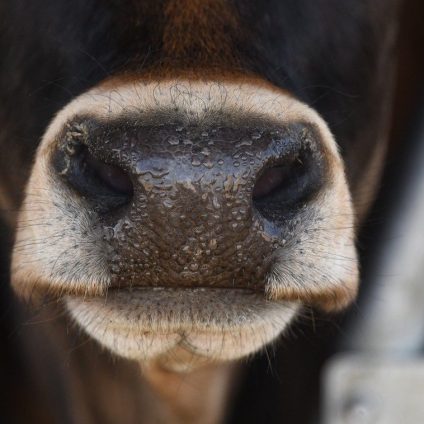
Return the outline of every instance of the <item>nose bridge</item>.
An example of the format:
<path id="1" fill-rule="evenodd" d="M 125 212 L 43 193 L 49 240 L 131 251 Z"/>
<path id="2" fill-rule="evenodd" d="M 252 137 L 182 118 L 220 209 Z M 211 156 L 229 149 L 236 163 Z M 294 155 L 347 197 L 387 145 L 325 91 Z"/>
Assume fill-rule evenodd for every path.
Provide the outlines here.
<path id="1" fill-rule="evenodd" d="M 145 143 L 141 142 L 140 158 L 137 162 L 136 167 L 137 183 L 142 191 L 151 196 L 156 195 L 160 198 L 166 198 L 165 207 L 169 209 L 174 205 L 178 207 L 186 207 L 190 210 L 201 208 L 205 211 L 220 211 L 225 203 L 244 203 L 250 197 L 255 178 L 262 164 L 264 155 L 260 148 L 264 145 L 253 145 L 252 137 L 252 131 L 235 131 L 229 128 L 188 128 L 180 126 L 171 126 L 155 134 L 156 139 L 152 142 Z"/>
<path id="2" fill-rule="evenodd" d="M 170 245 L 174 246 L 177 238 L 181 244 L 181 256 L 198 255 L 202 252 L 206 254 L 211 250 L 220 249 L 225 245 L 223 239 L 227 238 L 230 243 L 247 236 L 252 219 L 251 196 L 257 170 L 260 166 L 259 160 L 252 154 L 241 157 L 236 147 L 237 141 L 230 138 L 231 131 L 223 129 L 209 130 L 194 128 L 171 127 L 167 129 L 171 135 L 159 135 L 159 139 L 155 146 L 149 145 L 150 155 L 143 156 L 137 163 L 137 178 L 139 186 L 140 196 L 136 196 L 140 206 L 147 209 L 146 218 L 154 219 L 156 227 L 168 228 L 165 233 L 172 236 L 174 243 L 169 239 Z M 234 236 L 238 230 L 239 237 Z"/>

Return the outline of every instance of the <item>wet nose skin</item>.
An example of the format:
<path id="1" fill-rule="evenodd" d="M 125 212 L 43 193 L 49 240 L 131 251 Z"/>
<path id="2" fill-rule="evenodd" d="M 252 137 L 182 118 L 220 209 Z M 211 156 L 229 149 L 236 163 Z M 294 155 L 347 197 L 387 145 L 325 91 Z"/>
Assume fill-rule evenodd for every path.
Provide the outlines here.
<path id="1" fill-rule="evenodd" d="M 299 123 L 279 128 L 274 124 L 225 126 L 209 125 L 204 126 L 175 124 L 143 126 L 118 123 L 114 124 L 83 121 L 77 124 L 72 134 L 59 142 L 54 164 L 61 178 L 87 200 L 87 204 L 98 213 L 99 224 L 103 227 L 113 284 L 117 286 L 166 286 L 263 288 L 267 271 L 272 261 L 272 253 L 292 239 L 293 222 L 302 216 L 304 205 L 313 198 L 325 180 L 326 163 L 316 133 L 312 127 Z"/>

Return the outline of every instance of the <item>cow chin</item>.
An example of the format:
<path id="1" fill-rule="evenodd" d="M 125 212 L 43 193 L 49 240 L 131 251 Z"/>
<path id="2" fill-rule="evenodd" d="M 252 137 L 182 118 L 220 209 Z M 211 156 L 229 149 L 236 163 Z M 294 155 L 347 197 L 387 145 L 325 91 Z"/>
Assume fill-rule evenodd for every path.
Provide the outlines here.
<path id="1" fill-rule="evenodd" d="M 288 94 L 262 81 L 209 81 L 165 80 L 160 82 L 111 80 L 78 97 L 62 110 L 51 123 L 39 147 L 19 219 L 12 263 L 12 284 L 23 296 L 40 289 L 64 299 L 67 309 L 75 322 L 102 345 L 121 356 L 144 361 L 159 360 L 175 369 L 184 369 L 207 362 L 230 360 L 248 355 L 264 347 L 278 336 L 303 306 L 315 306 L 331 312 L 347 305 L 355 298 L 358 277 L 352 207 L 342 162 L 332 135 L 318 114 Z M 96 120 L 103 125 L 119 120 L 125 123 L 135 119 L 138 125 L 157 125 L 158 131 L 175 131 L 176 135 L 168 139 L 172 155 L 179 158 L 179 166 L 187 166 L 179 154 L 189 148 L 193 151 L 190 136 L 193 127 L 211 128 L 216 120 L 221 120 L 215 135 L 206 134 L 203 149 L 196 153 L 203 162 L 204 175 L 194 182 L 185 180 L 169 188 L 169 180 L 163 180 L 157 191 L 140 170 L 137 181 L 143 180 L 144 199 L 133 200 L 125 206 L 124 212 L 106 213 L 93 206 L 91 191 L 82 195 L 63 181 L 71 168 L 74 140 L 85 139 L 91 129 L 86 122 Z M 255 173 L 256 161 L 262 161 L 262 152 L 252 150 L 260 136 L 226 142 L 227 128 L 238 128 L 246 116 L 255 118 L 245 126 L 262 127 L 266 124 L 278 128 L 268 138 L 264 129 L 263 143 L 274 143 L 266 152 L 283 151 L 285 147 L 276 139 L 281 127 L 286 137 L 306 143 L 306 161 L 318 157 L 325 168 L 314 194 L 281 219 L 260 210 L 249 209 L 253 190 L 247 177 L 236 177 L 241 166 L 251 167 L 243 175 Z M 231 146 L 238 149 L 239 158 L 230 185 L 227 176 L 209 173 L 215 156 Z M 147 217 L 149 209 L 166 190 L 177 193 L 168 199 L 179 215 L 173 215 L 165 209 Z M 185 209 L 195 208 L 202 225 L 184 225 L 188 218 L 179 205 L 183 191 L 191 201 Z M 166 233 L 176 222 L 181 224 L 182 237 L 174 248 L 172 237 Z M 163 130 L 163 123 L 172 122 L 174 113 L 178 113 L 178 126 Z M 53 165 L 58 149 L 66 160 L 60 160 L 60 173 Z M 230 208 L 230 193 L 240 200 L 237 211 Z M 129 151 L 118 155 L 122 161 L 140 152 Z M 148 121 L 151 114 L 160 113 L 162 123 Z M 208 190 L 208 185 L 215 185 L 213 191 L 198 195 L 198 186 Z M 219 262 L 217 257 L 221 241 L 224 246 Z M 150 154 L 155 145 L 151 140 L 151 147 L 142 154 Z M 113 144 L 113 130 L 107 134 Z M 305 162 L 302 155 L 298 160 L 302 167 Z M 204 213 L 197 212 L 205 204 Z M 155 160 L 163 159 L 160 152 Z M 220 177 L 224 183 L 217 187 Z"/>

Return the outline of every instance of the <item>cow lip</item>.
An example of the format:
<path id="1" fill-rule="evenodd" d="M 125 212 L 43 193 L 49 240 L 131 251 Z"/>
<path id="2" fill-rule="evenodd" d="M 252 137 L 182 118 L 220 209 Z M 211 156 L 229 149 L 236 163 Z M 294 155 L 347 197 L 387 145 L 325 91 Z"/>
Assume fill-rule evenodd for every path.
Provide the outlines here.
<path id="1" fill-rule="evenodd" d="M 241 304 L 247 298 L 253 298 L 261 302 L 270 302 L 265 296 L 265 292 L 250 288 L 230 287 L 206 287 L 198 286 L 194 287 L 188 286 L 140 286 L 135 285 L 131 286 L 115 287 L 117 286 L 108 287 L 103 293 L 66 293 L 65 297 L 83 301 L 85 300 L 102 301 L 106 303 L 111 299 L 121 297 L 121 299 L 128 296 L 129 302 L 133 295 L 136 296 L 143 294 L 151 296 L 156 294 L 160 297 L 163 295 L 190 296 L 197 295 L 200 302 L 212 296 L 222 297 L 226 295 L 232 297 L 239 295 Z M 291 302 L 291 300 L 280 299 L 283 302 Z"/>
<path id="2" fill-rule="evenodd" d="M 146 321 L 148 324 L 153 316 L 160 321 L 167 322 L 165 326 L 160 326 L 159 332 L 178 332 L 183 327 L 192 328 L 193 312 L 201 322 L 194 326 L 200 331 L 210 331 L 209 323 L 205 328 L 202 323 L 204 316 L 209 318 L 206 320 L 217 322 L 221 330 L 227 327 L 229 322 L 236 321 L 241 317 L 243 322 L 256 321 L 259 315 L 276 308 L 300 306 L 299 302 L 281 300 L 277 301 L 267 300 L 264 296 L 250 290 L 236 289 L 231 290 L 219 288 L 214 289 L 194 288 L 178 288 L 158 287 L 154 289 L 142 287 L 133 288 L 113 289 L 103 296 L 96 296 L 66 295 L 65 301 L 68 305 L 72 303 L 88 307 L 95 305 L 102 310 L 114 311 L 116 323 L 125 323 L 124 328 L 131 327 L 137 322 Z M 145 330 L 157 332 L 149 323 Z M 128 320 L 130 316 L 136 317 L 130 325 Z"/>
<path id="3" fill-rule="evenodd" d="M 246 288 L 230 287 L 232 288 L 212 287 L 193 287 L 179 286 L 171 287 L 157 286 L 153 287 L 139 286 L 134 286 L 130 287 L 111 287 L 101 294 L 82 294 L 70 293 L 65 296 L 66 298 L 81 302 L 101 302 L 105 305 L 111 305 L 118 304 L 122 307 L 129 306 L 133 304 L 139 302 L 139 308 L 142 304 L 139 300 L 145 298 L 155 302 L 157 307 L 163 311 L 168 310 L 173 302 L 178 299 L 191 305 L 210 305 L 216 302 L 227 302 L 228 299 L 233 299 L 233 304 L 242 307 L 252 302 L 259 303 L 262 305 L 274 303 L 291 303 L 294 301 L 288 300 L 271 301 L 265 298 L 265 293 Z"/>
<path id="4" fill-rule="evenodd" d="M 143 288 L 114 290 L 106 298 L 97 297 L 68 296 L 64 298 L 65 306 L 72 320 L 104 346 L 125 357 L 138 360 L 163 360 L 167 363 L 177 361 L 175 366 L 188 365 L 183 359 L 189 357 L 189 365 L 194 363 L 236 359 L 251 354 L 278 337 L 296 315 L 301 307 L 299 302 L 269 301 L 257 293 L 241 289 L 180 289 L 161 288 L 154 290 Z M 178 357 L 184 351 L 182 364 Z"/>
<path id="5" fill-rule="evenodd" d="M 130 293 L 137 290 L 157 292 L 169 291 L 170 292 L 194 292 L 223 291 L 229 291 L 254 294 L 258 295 L 260 294 L 264 294 L 264 291 L 249 287 L 229 286 L 220 286 L 216 287 L 210 286 L 203 286 L 199 285 L 194 287 L 192 286 L 186 286 L 180 285 L 172 286 L 166 285 L 156 286 L 152 286 L 133 285 L 129 286 L 112 286 L 107 289 L 107 293 L 122 292 L 126 292 Z M 100 296 L 94 296 L 97 297 L 104 297 L 101 294 Z"/>

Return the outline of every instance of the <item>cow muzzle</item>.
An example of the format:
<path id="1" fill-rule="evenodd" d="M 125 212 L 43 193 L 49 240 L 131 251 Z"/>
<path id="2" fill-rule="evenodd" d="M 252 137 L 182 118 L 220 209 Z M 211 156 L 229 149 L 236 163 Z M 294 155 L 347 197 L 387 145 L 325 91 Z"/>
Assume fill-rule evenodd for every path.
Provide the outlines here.
<path id="1" fill-rule="evenodd" d="M 319 137 L 313 129 L 301 123 L 281 127 L 260 120 L 254 125 L 254 118 L 246 118 L 230 127 L 217 124 L 187 125 L 180 123 L 141 126 L 133 122 L 101 123 L 88 119 L 71 123 L 57 145 L 53 161 L 58 178 L 85 201 L 84 208 L 98 213 L 98 221 L 104 228 L 105 243 L 110 248 L 109 263 L 112 286 L 246 288 L 264 291 L 266 277 L 275 260 L 273 253 L 283 248 L 289 237 L 293 219 L 301 216 L 307 204 L 316 196 L 323 184 L 328 168 Z"/>
<path id="2" fill-rule="evenodd" d="M 43 138 L 28 186 L 18 228 L 12 271 L 14 286 L 24 294 L 38 287 L 66 297 L 67 306 L 76 320 L 101 342 L 124 356 L 150 358 L 183 347 L 203 356 L 225 359 L 241 356 L 259 348 L 279 334 L 301 305 L 313 305 L 329 310 L 339 309 L 349 303 L 356 293 L 357 267 L 353 236 L 353 213 L 342 162 L 332 135 L 319 115 L 286 93 L 262 82 L 164 81 L 158 83 L 137 82 L 105 84 L 77 98 L 58 114 Z M 234 334 L 246 343 L 235 343 Z"/>

